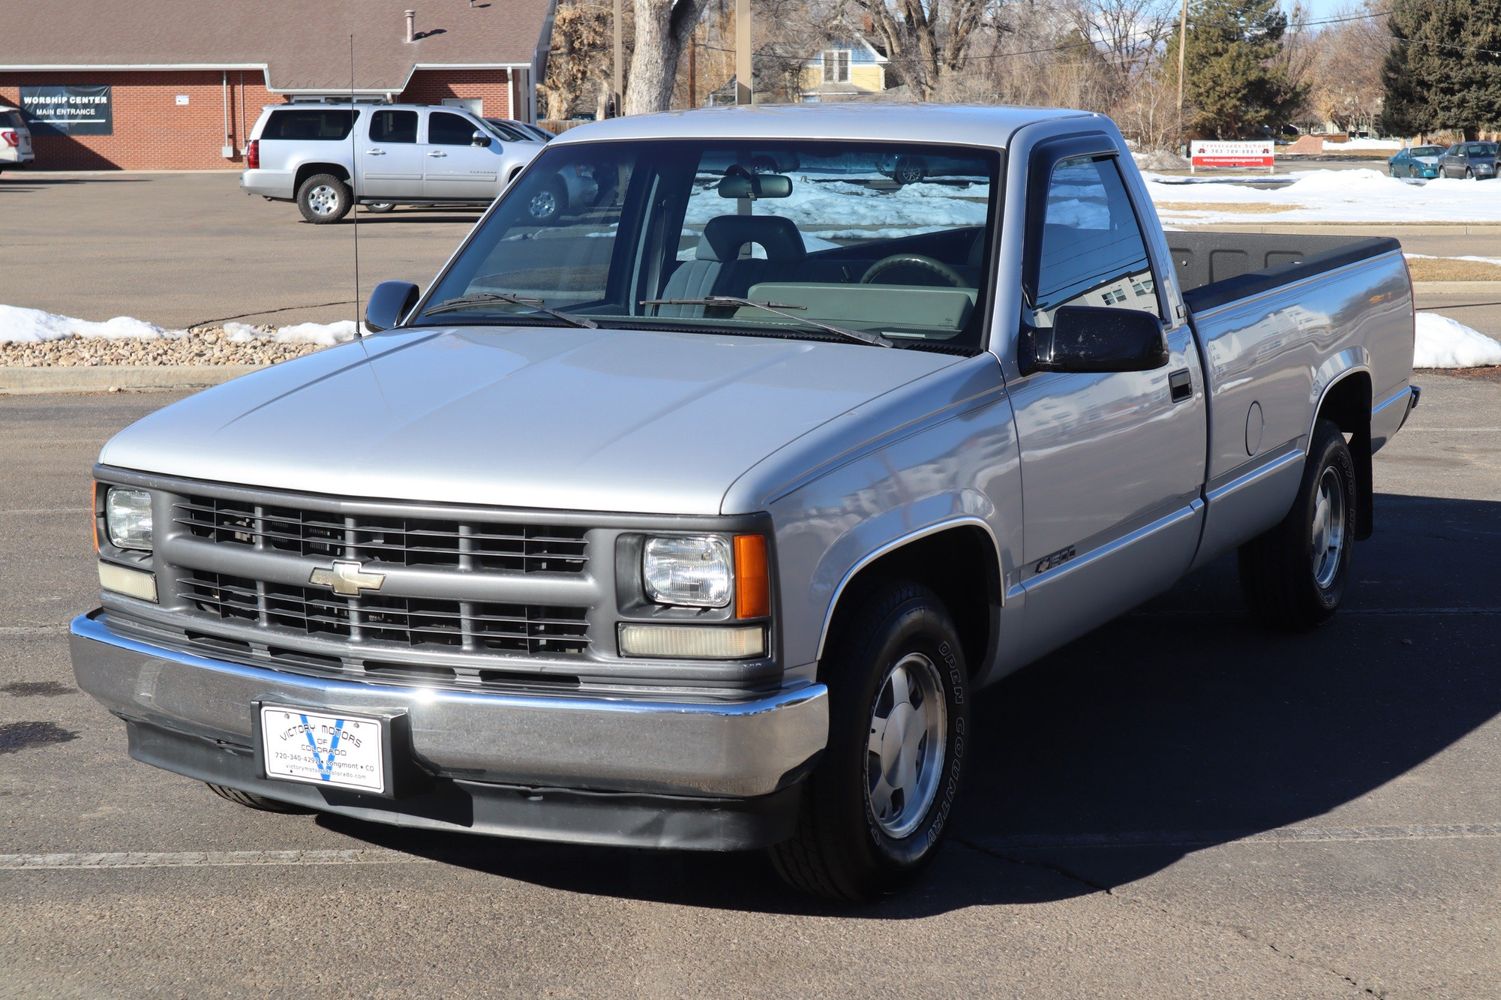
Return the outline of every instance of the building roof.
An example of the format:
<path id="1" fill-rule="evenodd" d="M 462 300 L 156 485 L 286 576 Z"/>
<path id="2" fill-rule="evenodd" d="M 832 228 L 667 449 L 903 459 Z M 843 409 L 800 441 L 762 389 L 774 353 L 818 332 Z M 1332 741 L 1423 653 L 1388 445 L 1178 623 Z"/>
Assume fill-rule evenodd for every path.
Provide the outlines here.
<path id="1" fill-rule="evenodd" d="M 69 2 L 8 4 L 0 50 L 0 71 L 183 69 L 265 69 L 267 87 L 278 92 L 337 92 L 350 87 L 350 35 L 354 36 L 354 89 L 361 93 L 400 93 L 415 69 L 529 67 L 545 49 L 555 0 L 227 0 L 73 0 Z M 416 42 L 406 43 L 404 10 L 415 9 Z"/>
<path id="2" fill-rule="evenodd" d="M 757 105 L 677 111 L 616 118 L 580 126 L 561 135 L 553 144 L 624 139 L 741 138 L 758 139 L 830 139 L 910 141 L 1002 148 L 1016 129 L 1037 122 L 1067 118 L 1098 118 L 1102 117 L 1078 110 L 995 106 L 844 102 L 827 104 Z"/>

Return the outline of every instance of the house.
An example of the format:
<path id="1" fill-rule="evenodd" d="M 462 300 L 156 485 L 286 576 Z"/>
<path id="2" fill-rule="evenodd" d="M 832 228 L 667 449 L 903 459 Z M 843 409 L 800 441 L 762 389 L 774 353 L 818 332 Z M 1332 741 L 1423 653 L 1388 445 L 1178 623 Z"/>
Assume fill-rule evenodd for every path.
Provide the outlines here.
<path id="1" fill-rule="evenodd" d="M 535 120 L 535 83 L 543 74 L 556 0 L 97 0 L 67 1 L 8 3 L 0 38 L 0 105 L 18 106 L 31 122 L 39 169 L 241 169 L 249 132 L 264 105 L 296 100 L 348 100 L 459 104 L 486 116 Z"/>
<path id="2" fill-rule="evenodd" d="M 849 38 L 832 41 L 803 64 L 799 99 L 803 102 L 832 102 L 849 100 L 885 91 L 888 59 L 863 36 L 855 35 Z"/>

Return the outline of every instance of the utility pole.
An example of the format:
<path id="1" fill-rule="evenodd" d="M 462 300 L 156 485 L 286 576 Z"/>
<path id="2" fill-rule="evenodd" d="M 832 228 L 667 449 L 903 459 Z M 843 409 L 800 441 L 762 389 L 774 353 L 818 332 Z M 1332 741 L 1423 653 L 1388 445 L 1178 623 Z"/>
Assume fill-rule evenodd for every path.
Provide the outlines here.
<path id="1" fill-rule="evenodd" d="M 613 57 L 611 102 L 615 116 L 623 115 L 623 23 L 622 0 L 614 0 L 613 11 Z"/>
<path id="2" fill-rule="evenodd" d="M 753 77 L 751 35 L 751 19 L 750 0 L 736 0 L 735 12 L 736 28 L 736 93 L 735 104 L 740 105 L 748 105 L 752 103 L 753 95 Z"/>

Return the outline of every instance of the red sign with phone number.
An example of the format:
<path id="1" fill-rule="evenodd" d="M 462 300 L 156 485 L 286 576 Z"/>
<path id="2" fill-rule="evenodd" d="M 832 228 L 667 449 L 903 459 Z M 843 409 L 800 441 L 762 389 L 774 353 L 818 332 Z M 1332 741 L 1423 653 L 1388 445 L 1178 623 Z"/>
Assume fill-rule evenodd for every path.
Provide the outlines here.
<path id="1" fill-rule="evenodd" d="M 1275 148 L 1271 142 L 1196 141 L 1191 144 L 1191 162 L 1193 167 L 1236 167 L 1273 168 L 1275 161 Z"/>

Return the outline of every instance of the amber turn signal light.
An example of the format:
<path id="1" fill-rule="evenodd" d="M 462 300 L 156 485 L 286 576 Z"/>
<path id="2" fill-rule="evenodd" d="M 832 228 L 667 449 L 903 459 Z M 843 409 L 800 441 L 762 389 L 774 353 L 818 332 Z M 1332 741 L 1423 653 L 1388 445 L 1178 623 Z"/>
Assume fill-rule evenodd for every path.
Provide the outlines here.
<path id="1" fill-rule="evenodd" d="M 737 535 L 733 537 L 736 617 L 742 619 L 766 617 L 770 614 L 770 599 L 766 544 L 765 536 L 757 534 Z"/>

